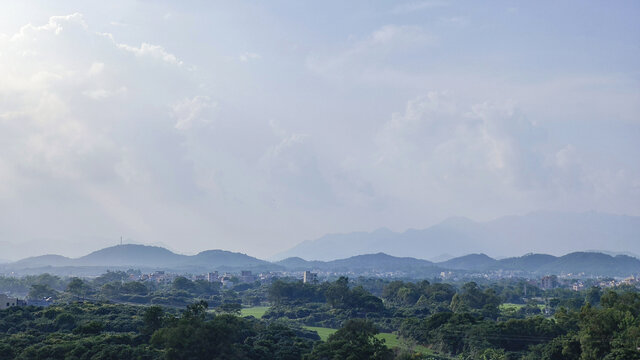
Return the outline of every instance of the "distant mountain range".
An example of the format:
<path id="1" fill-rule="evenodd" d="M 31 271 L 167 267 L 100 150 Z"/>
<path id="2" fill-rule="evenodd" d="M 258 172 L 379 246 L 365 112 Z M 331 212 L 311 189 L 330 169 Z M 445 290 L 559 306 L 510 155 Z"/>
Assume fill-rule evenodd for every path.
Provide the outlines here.
<path id="1" fill-rule="evenodd" d="M 571 274 L 611 276 L 627 276 L 633 274 L 640 274 L 640 259 L 624 255 L 611 256 L 606 254 L 594 252 L 575 252 L 559 257 L 543 254 L 531 254 L 498 260 L 483 254 L 471 254 L 436 263 L 408 257 L 395 257 L 382 253 L 366 255 L 360 255 L 344 259 L 329 261 L 307 261 L 298 257 L 281 260 L 275 263 L 291 270 L 306 270 L 311 269 L 323 271 L 346 272 L 344 271 L 362 272 L 375 270 L 379 272 L 403 272 L 409 275 L 426 274 L 436 274 L 442 271 L 460 270 L 464 273 L 492 272 L 501 271 L 514 271 L 524 275 Z"/>
<path id="2" fill-rule="evenodd" d="M 449 269 L 479 272 L 500 270 L 513 271 L 520 271 L 535 274 L 576 274 L 618 276 L 623 276 L 640 273 L 640 259 L 624 255 L 613 256 L 596 252 L 574 252 L 560 257 L 543 254 L 530 254 L 519 257 L 515 257 L 498 260 L 489 257 L 483 254 L 473 254 L 460 257 L 436 264 L 437 266 Z"/>
<path id="3" fill-rule="evenodd" d="M 70 258 L 58 255 L 46 255 L 27 258 L 1 266 L 7 269 L 29 269 L 33 271 L 44 271 L 48 268 L 59 268 L 64 269 L 63 273 L 68 273 L 71 268 L 82 268 L 84 273 L 102 272 L 106 269 L 121 269 L 132 268 L 150 270 L 157 269 L 187 272 L 205 272 L 214 270 L 233 271 L 241 269 L 261 271 L 270 270 L 283 270 L 281 266 L 243 254 L 220 250 L 212 250 L 204 251 L 195 255 L 180 255 L 161 247 L 129 244 L 108 247 L 78 258 Z"/>
<path id="4" fill-rule="evenodd" d="M 24 274 L 31 274 L 47 272 L 65 275 L 98 275 L 109 269 L 113 270 L 134 268 L 145 271 L 162 270 L 186 273 L 204 273 L 215 270 L 224 271 L 252 270 L 257 271 L 301 271 L 306 270 L 364 275 L 382 275 L 410 277 L 430 277 L 439 275 L 443 271 L 454 271 L 462 276 L 466 274 L 507 271 L 522 275 L 573 274 L 614 276 L 627 276 L 633 274 L 640 274 L 640 259 L 625 255 L 613 256 L 596 252 L 575 252 L 559 257 L 543 254 L 529 254 L 524 256 L 507 258 L 498 260 L 483 254 L 471 254 L 436 263 L 412 257 L 396 257 L 383 253 L 367 254 L 329 261 L 310 261 L 297 257 L 292 257 L 273 263 L 243 254 L 220 250 L 209 250 L 190 256 L 177 254 L 161 247 L 130 244 L 108 247 L 78 258 L 70 258 L 58 255 L 49 255 L 27 258 L 16 262 L 0 265 L 0 271 L 13 271 Z"/>
<path id="5" fill-rule="evenodd" d="M 475 222 L 466 218 L 451 218 L 433 226 L 420 230 L 411 229 L 400 233 L 383 228 L 372 232 L 358 232 L 343 234 L 330 234 L 315 240 L 305 241 L 273 257 L 274 260 L 295 257 L 325 261 L 367 253 L 383 252 L 394 256 L 432 259 L 445 258 L 473 253 L 485 253 L 490 252 L 492 256 L 505 257 L 526 253 L 542 253 L 551 251 L 555 254 L 564 254 L 574 251 L 587 251 L 593 249 L 604 252 L 624 251 L 628 254 L 640 253 L 640 217 L 607 214 L 594 212 L 575 213 L 536 212 L 523 216 L 510 216 L 487 222 Z"/>
<path id="6" fill-rule="evenodd" d="M 407 257 L 396 257 L 381 253 L 371 254 L 359 255 L 344 259 L 340 259 L 326 262 L 322 261 L 309 261 L 299 258 L 288 258 L 275 263 L 291 270 L 307 270 L 311 269 L 324 271 L 343 272 L 372 272 L 370 271 L 383 272 L 424 273 L 436 273 L 443 270 L 430 261 Z"/>

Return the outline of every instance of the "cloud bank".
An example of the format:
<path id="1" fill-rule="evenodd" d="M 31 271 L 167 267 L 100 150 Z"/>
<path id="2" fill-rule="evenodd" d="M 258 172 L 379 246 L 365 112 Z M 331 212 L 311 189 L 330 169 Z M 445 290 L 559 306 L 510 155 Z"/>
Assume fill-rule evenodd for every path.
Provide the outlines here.
<path id="1" fill-rule="evenodd" d="M 237 19 L 253 25 L 244 27 L 204 16 L 180 6 L 171 9 L 149 4 L 150 15 L 118 19 L 112 9 L 100 21 L 91 8 L 31 24 L 0 36 L 0 238 L 10 257 L 27 256 L 37 247 L 39 253 L 58 252 L 76 256 L 125 238 L 142 243 L 160 242 L 188 253 L 217 247 L 267 257 L 298 242 L 328 233 L 358 230 L 424 228 L 452 215 L 468 216 L 479 221 L 538 210 L 582 211 L 591 210 L 640 215 L 639 87 L 629 74 L 638 66 L 619 64 L 617 72 L 588 69 L 587 63 L 571 63 L 561 75 L 523 62 L 515 72 L 518 55 L 497 48 L 476 13 L 457 13 L 448 2 L 401 3 L 395 9 L 381 8 L 376 22 L 348 24 L 338 18 L 332 34 L 315 35 L 310 29 L 325 29 L 321 24 L 302 26 L 284 13 L 265 7 L 227 9 Z M 169 30 L 165 36 L 144 29 L 162 26 Z M 505 31 L 501 40 L 517 49 Z M 465 19 L 464 26 L 442 19 Z M 319 10 L 315 18 L 331 17 Z"/>

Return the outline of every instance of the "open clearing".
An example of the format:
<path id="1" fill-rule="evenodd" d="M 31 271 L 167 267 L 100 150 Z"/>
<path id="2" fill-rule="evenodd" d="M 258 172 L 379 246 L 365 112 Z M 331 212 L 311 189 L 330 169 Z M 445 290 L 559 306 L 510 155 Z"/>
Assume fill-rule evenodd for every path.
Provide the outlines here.
<path id="1" fill-rule="evenodd" d="M 404 347 L 397 335 L 390 333 L 380 333 L 375 337 L 385 340 L 385 344 L 390 348 Z M 260 306 L 254 307 L 242 308 L 241 313 L 242 316 L 253 316 L 257 318 L 261 318 L 269 308 L 268 306 Z M 304 326 L 305 329 L 317 332 L 322 341 L 326 341 L 329 336 L 337 331 L 337 329 L 309 326 Z M 425 355 L 430 355 L 435 356 L 436 354 L 431 349 L 418 345 L 413 349 Z"/>
<path id="2" fill-rule="evenodd" d="M 260 318 L 264 315 L 269 308 L 268 306 L 259 306 L 255 307 L 243 308 L 241 310 L 241 316 L 245 317 L 248 316 L 252 316 L 259 319 Z"/>
<path id="3" fill-rule="evenodd" d="M 403 345 L 397 335 L 390 333 L 379 333 L 376 337 L 380 339 L 384 339 L 386 345 L 390 348 L 402 347 Z M 305 329 L 311 330 L 317 332 L 321 339 L 321 340 L 326 341 L 329 336 L 337 331 L 337 329 L 327 328 L 322 327 L 304 326 Z M 420 352 L 425 355 L 437 356 L 437 354 L 430 349 L 419 345 L 414 347 L 414 350 Z"/>

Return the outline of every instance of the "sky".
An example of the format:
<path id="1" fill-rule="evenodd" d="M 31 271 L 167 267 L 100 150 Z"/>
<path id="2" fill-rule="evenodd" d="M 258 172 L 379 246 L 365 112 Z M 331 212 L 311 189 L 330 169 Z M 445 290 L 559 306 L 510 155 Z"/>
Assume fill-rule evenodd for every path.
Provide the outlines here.
<path id="1" fill-rule="evenodd" d="M 540 210 L 573 212 L 594 211 L 640 216 L 640 13 L 639 1 L 495 1 L 490 3 L 473 1 L 418 0 L 414 1 L 178 1 L 61 1 L 1 2 L 0 7 L 0 260 L 49 253 L 77 256 L 121 241 L 162 245 L 184 254 L 220 248 L 266 258 L 299 243 L 329 233 L 427 227 L 455 215 L 482 221 Z"/>

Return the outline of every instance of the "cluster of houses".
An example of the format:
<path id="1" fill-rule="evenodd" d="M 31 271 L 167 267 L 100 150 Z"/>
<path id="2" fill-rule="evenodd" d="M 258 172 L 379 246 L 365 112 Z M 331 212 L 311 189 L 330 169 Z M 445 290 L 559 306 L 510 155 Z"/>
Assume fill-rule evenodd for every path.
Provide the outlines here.
<path id="1" fill-rule="evenodd" d="M 560 279 L 554 275 L 546 276 L 540 279 L 539 284 L 540 288 L 545 290 L 560 287 L 568 287 L 575 291 L 580 291 L 591 286 L 596 286 L 603 289 L 626 285 L 633 286 L 640 286 L 640 278 L 636 276 L 632 276 L 622 279 L 607 279 L 595 281 L 568 279 Z"/>
<path id="2" fill-rule="evenodd" d="M 631 276 L 621 280 L 609 279 L 600 281 L 597 286 L 601 288 L 611 288 L 619 286 L 627 285 L 632 286 L 640 286 L 640 278 L 635 276 Z M 573 286 L 574 290 L 578 291 L 584 288 L 586 286 L 581 282 L 576 282 Z"/>
<path id="3" fill-rule="evenodd" d="M 3 310 L 12 306 L 14 306 L 18 305 L 18 299 L 16 298 L 10 297 L 4 294 L 0 294 L 0 310 Z"/>
<path id="4" fill-rule="evenodd" d="M 546 290 L 561 287 L 573 289 L 575 291 L 580 291 L 589 286 L 598 286 L 601 288 L 609 288 L 624 285 L 636 286 L 640 287 L 640 277 L 636 276 L 631 276 L 624 279 L 605 279 L 595 283 L 583 280 L 568 279 L 564 279 L 555 275 L 549 275 L 536 280 L 530 280 L 528 283 L 539 287 Z M 300 276 L 300 273 L 285 274 L 274 272 L 261 273 L 257 275 L 248 270 L 243 270 L 239 274 L 225 273 L 221 274 L 217 271 L 209 272 L 205 274 L 195 275 L 190 276 L 193 281 L 199 280 L 211 282 L 217 282 L 221 284 L 223 288 L 230 288 L 240 283 L 252 283 L 258 281 L 262 283 L 270 283 L 275 279 L 284 276 Z M 28 299 L 24 300 L 4 294 L 0 293 L 0 310 L 15 306 L 26 306 L 30 305 L 39 306 L 48 306 L 53 303 L 53 299 L 49 298 L 39 299 Z M 156 271 L 151 273 L 137 275 L 131 274 L 128 280 L 135 281 L 147 281 L 159 283 L 171 283 L 177 277 L 182 275 L 160 271 Z M 318 282 L 318 273 L 307 271 L 302 272 L 302 279 L 304 283 L 314 284 Z M 444 279 L 450 279 L 455 276 L 453 272 L 443 272 L 439 276 Z"/>
<path id="5" fill-rule="evenodd" d="M 53 303 L 53 299 L 49 297 L 50 298 L 36 299 L 29 299 L 23 300 L 15 297 L 11 297 L 5 294 L 0 293 L 0 311 L 14 306 L 36 306 L 47 307 Z"/>
<path id="6" fill-rule="evenodd" d="M 270 272 L 257 274 L 257 275 L 248 270 L 242 270 L 239 274 L 225 273 L 221 274 L 217 271 L 209 272 L 205 274 L 194 275 L 188 276 L 192 281 L 201 280 L 207 281 L 212 283 L 216 282 L 220 283 L 223 288 L 230 288 L 241 283 L 252 283 L 258 281 L 262 283 L 270 283 L 275 279 L 283 276 L 283 274 Z M 31 305 L 45 307 L 53 304 L 53 299 L 49 298 L 39 299 L 21 299 L 0 293 L 0 310 L 15 306 L 27 306 Z M 172 282 L 178 277 L 184 275 L 162 271 L 155 271 L 151 273 L 146 273 L 138 275 L 134 274 L 129 275 L 129 281 L 138 281 L 153 282 L 161 284 L 167 284 Z M 306 271 L 302 274 L 304 283 L 318 283 L 317 273 L 313 273 L 309 271 Z"/>
<path id="7" fill-rule="evenodd" d="M 254 274 L 248 270 L 242 270 L 239 274 L 235 273 L 220 273 L 216 271 L 209 272 L 205 274 L 190 275 L 189 278 L 194 281 L 207 281 L 212 283 L 219 282 L 225 288 L 229 288 L 240 283 L 252 283 L 258 281 L 262 283 L 269 283 L 278 277 L 289 275 L 275 272 L 267 272 L 258 274 Z M 173 282 L 175 278 L 182 275 L 172 273 L 168 273 L 164 271 L 156 271 L 139 275 L 131 274 L 128 280 L 135 281 L 146 281 L 164 284 Z M 306 283 L 316 283 L 318 280 L 317 274 L 306 270 L 303 274 L 303 281 Z"/>

